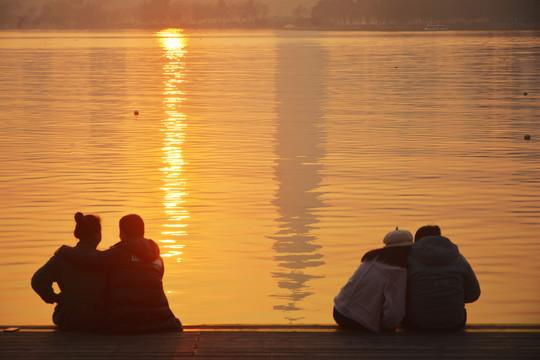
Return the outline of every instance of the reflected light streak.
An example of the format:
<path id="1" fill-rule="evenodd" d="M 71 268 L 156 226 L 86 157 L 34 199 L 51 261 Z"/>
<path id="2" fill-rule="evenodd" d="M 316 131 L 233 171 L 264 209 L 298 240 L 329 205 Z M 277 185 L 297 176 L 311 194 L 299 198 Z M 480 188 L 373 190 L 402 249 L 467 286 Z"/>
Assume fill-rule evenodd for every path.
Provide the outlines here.
<path id="1" fill-rule="evenodd" d="M 186 221 L 190 216 L 189 212 L 184 208 L 188 194 L 186 190 L 186 180 L 183 175 L 184 171 L 183 146 L 185 138 L 186 116 L 181 110 L 182 103 L 185 99 L 185 94 L 180 88 L 184 81 L 185 71 L 185 63 L 183 59 L 186 53 L 185 47 L 186 41 L 181 29 L 167 29 L 155 33 L 163 50 L 166 61 L 163 67 L 164 80 L 163 103 L 165 116 L 162 122 L 163 126 L 161 130 L 164 134 L 162 150 L 163 154 L 163 167 L 161 168 L 163 185 L 161 189 L 164 191 L 162 203 L 168 220 L 163 226 L 161 234 L 164 238 L 159 240 L 166 251 L 162 256 L 175 259 L 181 263 L 183 251 L 178 251 L 184 248 L 186 244 L 179 244 L 187 234 L 188 225 Z"/>

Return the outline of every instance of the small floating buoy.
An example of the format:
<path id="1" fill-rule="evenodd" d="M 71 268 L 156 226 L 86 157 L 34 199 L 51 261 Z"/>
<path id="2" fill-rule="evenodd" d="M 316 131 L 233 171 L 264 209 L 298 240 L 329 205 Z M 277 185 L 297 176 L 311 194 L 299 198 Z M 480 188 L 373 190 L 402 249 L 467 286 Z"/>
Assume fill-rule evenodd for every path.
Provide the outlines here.
<path id="1" fill-rule="evenodd" d="M 523 95 L 526 96 L 529 94 L 526 92 L 524 92 Z"/>
<path id="2" fill-rule="evenodd" d="M 139 115 L 139 112 L 138 111 L 134 111 L 134 115 Z"/>
<path id="3" fill-rule="evenodd" d="M 525 135 L 524 136 L 524 140 L 530 140 L 531 138 L 532 137 L 528 134 L 527 134 Z"/>

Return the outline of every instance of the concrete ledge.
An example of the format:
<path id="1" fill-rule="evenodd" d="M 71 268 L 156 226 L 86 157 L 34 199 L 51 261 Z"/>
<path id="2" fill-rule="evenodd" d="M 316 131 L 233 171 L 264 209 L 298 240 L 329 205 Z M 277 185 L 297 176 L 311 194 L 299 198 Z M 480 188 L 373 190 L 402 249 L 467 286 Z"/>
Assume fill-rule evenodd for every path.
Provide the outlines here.
<path id="1" fill-rule="evenodd" d="M 344 332 L 335 325 L 293 325 L 263 324 L 259 325 L 255 324 L 192 324 L 190 325 L 184 325 L 184 331 L 276 331 L 309 332 L 313 331 L 318 332 Z M 512 331 L 535 332 L 540 331 L 540 325 L 530 324 L 474 324 L 466 326 L 463 332 L 494 331 L 501 331 L 503 332 Z M 21 331 L 58 331 L 55 326 L 47 325 L 0 325 L 0 331 L 9 328 L 17 328 Z M 410 333 L 409 331 L 398 329 L 397 332 L 400 333 L 405 332 Z"/>
<path id="2" fill-rule="evenodd" d="M 0 332 L 0 358 L 5 359 L 202 359 L 396 359 L 540 359 L 540 325 L 504 325 L 472 325 L 462 332 L 443 334 L 401 332 L 377 334 L 340 331 L 335 326 L 305 325 L 300 326 L 274 325 L 188 325 L 184 332 L 160 334 L 121 336 L 111 336 L 88 333 L 69 333 L 57 331 L 51 326 L 21 326 L 19 332 Z"/>

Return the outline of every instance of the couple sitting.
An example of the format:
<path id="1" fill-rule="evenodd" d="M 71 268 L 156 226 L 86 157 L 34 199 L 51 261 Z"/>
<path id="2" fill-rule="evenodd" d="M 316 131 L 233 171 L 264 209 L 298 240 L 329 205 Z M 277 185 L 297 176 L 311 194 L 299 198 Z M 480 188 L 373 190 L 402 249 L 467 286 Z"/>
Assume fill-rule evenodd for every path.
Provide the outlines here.
<path id="1" fill-rule="evenodd" d="M 46 303 L 56 304 L 52 320 L 61 330 L 80 331 L 95 331 L 107 333 L 135 333 L 181 331 L 182 325 L 169 308 L 162 282 L 164 268 L 158 246 L 154 241 L 144 238 L 144 223 L 141 217 L 135 214 L 124 216 L 119 223 L 121 241 L 104 251 L 95 250 L 101 239 L 101 220 L 95 215 L 84 215 L 80 212 L 75 214 L 76 227 L 73 234 L 80 240 L 75 247 L 62 246 L 48 262 L 35 273 L 32 279 L 32 287 Z M 60 293 L 55 293 L 52 286 L 55 281 L 59 285 Z"/>
<path id="2" fill-rule="evenodd" d="M 394 331 L 398 324 L 407 329 L 419 331 L 457 331 L 462 329 L 466 322 L 465 303 L 475 302 L 480 296 L 479 283 L 469 263 L 459 252 L 458 247 L 442 235 L 439 226 L 425 226 L 418 229 L 414 239 L 409 231 L 397 229 L 387 234 L 383 240 L 385 247 L 367 252 L 362 259 L 362 263 L 334 300 L 334 319 L 341 328 L 365 331 Z"/>

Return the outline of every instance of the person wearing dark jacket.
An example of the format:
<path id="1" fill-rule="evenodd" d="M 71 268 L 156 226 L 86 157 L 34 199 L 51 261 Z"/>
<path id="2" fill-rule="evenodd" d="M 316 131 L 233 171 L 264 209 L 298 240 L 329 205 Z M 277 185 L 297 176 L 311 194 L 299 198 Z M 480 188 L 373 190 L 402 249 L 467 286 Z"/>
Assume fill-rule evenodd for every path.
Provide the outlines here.
<path id="1" fill-rule="evenodd" d="M 144 222 L 140 216 L 133 214 L 122 217 L 119 224 L 121 241 L 104 251 L 95 251 L 91 253 L 84 253 L 75 248 L 65 246 L 58 250 L 58 254 L 73 264 L 77 264 L 81 267 L 96 270 L 107 269 L 109 273 L 107 292 L 105 298 L 106 311 L 104 320 L 98 330 L 102 332 L 119 334 L 182 331 L 182 325 L 169 308 L 169 304 L 163 289 L 162 279 L 164 272 L 164 263 L 160 256 L 159 246 L 153 241 L 144 237 Z"/>
<path id="2" fill-rule="evenodd" d="M 465 303 L 475 302 L 480 296 L 480 287 L 474 271 L 463 255 L 459 253 L 458 246 L 454 244 L 447 238 L 440 235 L 440 230 L 438 226 L 426 226 L 419 229 L 415 237 L 415 241 L 408 258 L 406 326 L 411 329 L 423 331 L 459 331 L 465 326 L 467 317 Z"/>
<path id="3" fill-rule="evenodd" d="M 60 330 L 73 331 L 94 331 L 101 322 L 104 312 L 103 296 L 106 284 L 106 275 L 102 272 L 89 271 L 75 267 L 60 256 L 54 255 L 46 264 L 36 271 L 32 278 L 31 283 L 33 290 L 47 303 L 56 304 L 53 315 L 53 321 Z M 74 232 L 75 237 L 79 240 L 74 249 L 83 254 L 88 254 L 95 250 L 101 239 L 101 228 L 100 219 L 93 215 L 84 215 L 79 212 L 75 214 L 76 226 Z M 54 290 L 52 285 L 56 282 L 61 291 L 57 294 Z"/>

